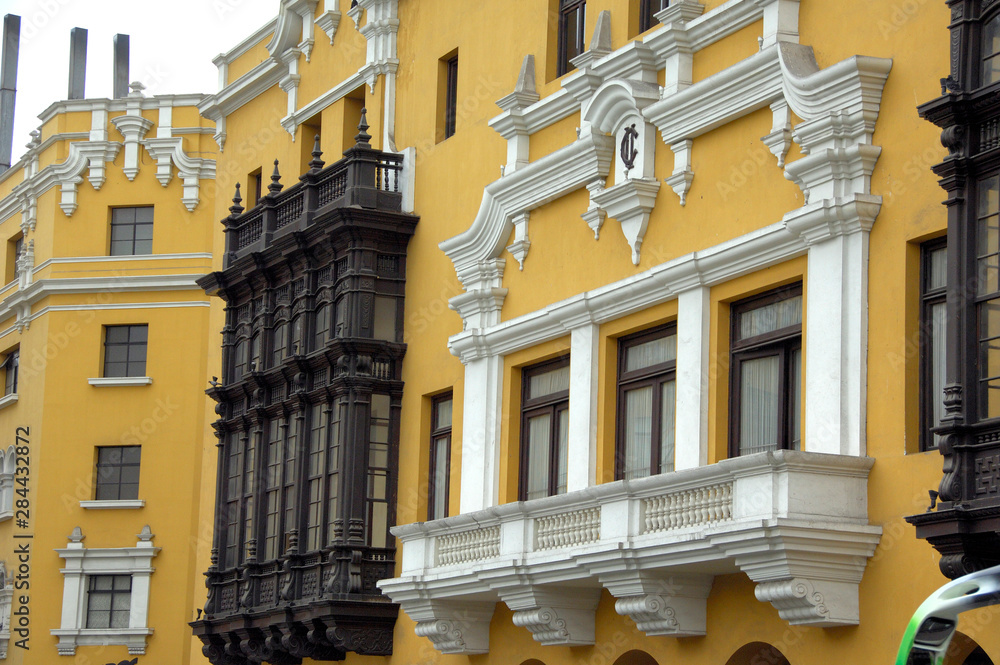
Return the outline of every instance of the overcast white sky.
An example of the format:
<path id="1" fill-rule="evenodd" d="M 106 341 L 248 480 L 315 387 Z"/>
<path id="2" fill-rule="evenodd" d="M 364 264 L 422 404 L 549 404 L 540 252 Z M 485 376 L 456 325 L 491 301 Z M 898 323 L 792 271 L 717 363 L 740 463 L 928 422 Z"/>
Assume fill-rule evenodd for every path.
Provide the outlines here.
<path id="1" fill-rule="evenodd" d="M 20 46 L 17 83 L 13 161 L 17 161 L 23 153 L 31 131 L 39 125 L 37 116 L 53 102 L 67 98 L 70 29 L 80 27 L 88 30 L 87 72 L 85 93 L 88 98 L 111 97 L 113 36 L 120 32 L 130 36 L 130 81 L 139 80 L 147 87 L 144 94 L 213 93 L 217 90 L 217 70 L 211 61 L 218 54 L 229 49 L 277 15 L 279 0 L 0 0 L 0 15 L 13 14 L 21 16 Z"/>

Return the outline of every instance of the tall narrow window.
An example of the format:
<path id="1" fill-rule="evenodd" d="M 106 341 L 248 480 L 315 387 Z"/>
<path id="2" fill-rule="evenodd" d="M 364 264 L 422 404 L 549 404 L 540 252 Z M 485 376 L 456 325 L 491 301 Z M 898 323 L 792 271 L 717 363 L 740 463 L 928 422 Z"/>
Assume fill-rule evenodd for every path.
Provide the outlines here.
<path id="1" fill-rule="evenodd" d="M 12 395 L 17 393 L 19 364 L 19 348 L 15 348 L 7 353 L 2 365 L 4 372 L 4 395 Z"/>
<path id="2" fill-rule="evenodd" d="M 153 207 L 145 207 L 119 208 L 112 209 L 110 255 L 114 256 L 125 255 L 146 255 L 152 253 L 153 224 Z"/>
<path id="3" fill-rule="evenodd" d="M 288 334 L 288 324 L 285 322 L 280 322 L 274 326 L 272 337 L 272 367 L 277 366 L 287 356 Z"/>
<path id="4" fill-rule="evenodd" d="M 433 520 L 448 516 L 449 484 L 453 402 L 452 393 L 435 397 L 432 402 L 432 424 L 431 422 L 429 493 L 428 500 L 428 519 Z"/>
<path id="5" fill-rule="evenodd" d="M 382 394 L 373 394 L 371 400 L 369 427 L 367 496 L 368 508 L 367 522 L 369 529 L 369 544 L 373 547 L 387 547 L 389 516 L 388 482 L 390 455 L 390 396 Z"/>
<path id="6" fill-rule="evenodd" d="M 977 300 L 979 356 L 979 414 L 980 420 L 1000 417 L 1000 176 L 993 176 L 979 181 L 977 209 Z"/>
<path id="7" fill-rule="evenodd" d="M 322 539 L 323 515 L 325 457 L 327 444 L 326 438 L 328 411 L 325 404 L 315 404 L 310 407 L 310 429 L 308 445 L 307 470 L 307 515 L 306 552 L 320 549 L 323 545 Z"/>
<path id="8" fill-rule="evenodd" d="M 523 373 L 522 388 L 520 499 L 528 500 L 567 492 L 567 467 L 569 372 L 569 359 L 566 358 L 527 369 Z"/>
<path id="9" fill-rule="evenodd" d="M 446 64 L 447 68 L 446 81 L 444 130 L 445 138 L 452 136 L 455 132 L 457 97 L 458 63 L 457 55 L 448 60 Z"/>
<path id="10" fill-rule="evenodd" d="M 575 68 L 570 61 L 585 51 L 585 12 L 586 0 L 560 0 L 558 22 L 558 44 L 557 75 L 561 76 Z"/>
<path id="11" fill-rule="evenodd" d="M 947 260 L 945 238 L 925 243 L 921 249 L 921 355 L 920 359 L 921 413 L 921 450 L 935 449 L 938 443 L 938 436 L 929 431 L 939 423 L 944 414 L 943 392 L 945 377 Z"/>
<path id="12" fill-rule="evenodd" d="M 632 479 L 672 471 L 674 467 L 675 391 L 676 339 L 675 327 L 671 325 L 622 339 L 619 344 L 616 479 Z"/>
<path id="13" fill-rule="evenodd" d="M 780 449 L 799 449 L 801 445 L 801 378 L 802 352 L 801 345 L 802 299 L 801 284 L 735 303 L 732 307 L 731 349 L 730 454 L 736 456 Z"/>
<path id="14" fill-rule="evenodd" d="M 981 68 L 981 86 L 985 86 L 1000 80 L 1000 14 L 997 14 L 982 27 L 981 52 L 982 63 Z"/>
<path id="15" fill-rule="evenodd" d="M 13 281 L 17 278 L 17 263 L 23 251 L 24 243 L 23 234 L 19 232 L 16 237 L 9 240 L 7 244 L 7 258 L 4 283 L 9 283 Z"/>
<path id="16" fill-rule="evenodd" d="M 272 419 L 269 424 L 267 443 L 265 451 L 266 461 L 264 480 L 265 502 L 265 525 L 263 556 L 263 560 L 269 560 L 277 558 L 281 553 L 279 549 L 279 537 L 281 533 L 281 502 L 283 449 L 282 440 L 284 432 L 284 427 L 281 419 Z"/>
<path id="17" fill-rule="evenodd" d="M 453 136 L 456 130 L 458 69 L 458 53 L 457 48 L 438 60 L 437 89 L 437 116 L 435 130 L 437 143 Z"/>
<path id="18" fill-rule="evenodd" d="M 141 377 L 146 375 L 146 363 L 148 328 L 146 324 L 105 326 L 104 377 Z"/>

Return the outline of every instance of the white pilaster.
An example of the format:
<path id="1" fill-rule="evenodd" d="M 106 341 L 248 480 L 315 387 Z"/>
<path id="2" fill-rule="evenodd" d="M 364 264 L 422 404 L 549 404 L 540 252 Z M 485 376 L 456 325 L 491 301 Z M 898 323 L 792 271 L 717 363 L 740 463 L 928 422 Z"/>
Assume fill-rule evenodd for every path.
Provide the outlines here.
<path id="1" fill-rule="evenodd" d="M 598 325 L 588 324 L 572 329 L 571 336 L 569 410 L 567 480 L 567 490 L 571 492 L 592 486 L 596 481 L 597 438 L 598 350 L 600 334 Z"/>
<path id="2" fill-rule="evenodd" d="M 462 470 L 460 500 L 460 513 L 467 513 L 496 505 L 499 501 L 498 483 L 499 473 L 499 446 L 501 415 L 503 368 L 503 357 L 497 355 L 471 361 L 466 364 L 464 393 L 462 451 Z"/>
<path id="3" fill-rule="evenodd" d="M 710 287 L 700 286 L 679 293 L 678 304 L 676 376 L 675 470 L 694 468 L 707 464 L 708 432 L 709 329 L 710 319 Z"/>
<path id="4" fill-rule="evenodd" d="M 866 454 L 865 428 L 865 387 L 866 383 L 868 231 L 862 230 L 828 239 L 810 246 L 808 257 L 808 280 L 806 290 L 804 401 L 806 405 L 804 442 L 807 451 L 862 456 Z"/>

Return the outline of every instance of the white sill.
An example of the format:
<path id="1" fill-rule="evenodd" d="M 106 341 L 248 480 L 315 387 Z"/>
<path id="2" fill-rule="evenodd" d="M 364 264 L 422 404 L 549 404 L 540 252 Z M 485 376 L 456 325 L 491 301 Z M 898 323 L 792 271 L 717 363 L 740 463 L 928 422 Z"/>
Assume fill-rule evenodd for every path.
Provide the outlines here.
<path id="1" fill-rule="evenodd" d="M 18 400 L 18 393 L 11 393 L 0 398 L 0 410 L 6 407 L 16 403 Z"/>
<path id="2" fill-rule="evenodd" d="M 138 509 L 144 507 L 145 501 L 140 498 L 135 500 L 80 500 L 80 506 L 85 509 Z"/>
<path id="3" fill-rule="evenodd" d="M 0 522 L 7 521 L 13 517 L 13 511 L 0 511 Z"/>
<path id="4" fill-rule="evenodd" d="M 110 377 L 88 378 L 88 383 L 93 386 L 98 387 L 112 387 L 135 386 L 140 386 L 151 385 L 152 381 L 151 377 L 146 376 L 142 377 Z"/>
<path id="5" fill-rule="evenodd" d="M 48 632 L 61 639 L 57 645 L 57 651 L 60 656 L 71 656 L 75 654 L 77 646 L 102 646 L 117 645 L 126 646 L 130 655 L 145 655 L 147 637 L 153 634 L 153 630 L 149 628 L 119 628 L 117 629 L 52 629 Z"/>

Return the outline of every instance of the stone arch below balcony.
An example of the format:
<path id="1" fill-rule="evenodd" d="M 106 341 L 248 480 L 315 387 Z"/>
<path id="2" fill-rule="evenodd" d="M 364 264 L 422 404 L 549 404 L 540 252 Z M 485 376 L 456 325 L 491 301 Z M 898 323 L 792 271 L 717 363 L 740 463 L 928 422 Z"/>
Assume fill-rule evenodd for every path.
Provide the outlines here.
<path id="1" fill-rule="evenodd" d="M 761 663 L 766 663 L 770 665 L 790 665 L 788 659 L 783 655 L 779 649 L 765 642 L 751 642 L 741 647 L 726 661 L 726 665 L 758 665 Z"/>
<path id="2" fill-rule="evenodd" d="M 657 661 L 647 652 L 640 650 L 631 650 L 619 656 L 612 665 L 658 665 Z"/>

